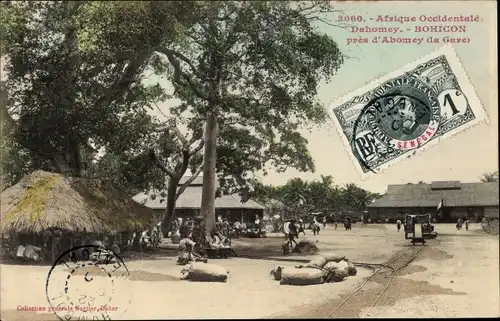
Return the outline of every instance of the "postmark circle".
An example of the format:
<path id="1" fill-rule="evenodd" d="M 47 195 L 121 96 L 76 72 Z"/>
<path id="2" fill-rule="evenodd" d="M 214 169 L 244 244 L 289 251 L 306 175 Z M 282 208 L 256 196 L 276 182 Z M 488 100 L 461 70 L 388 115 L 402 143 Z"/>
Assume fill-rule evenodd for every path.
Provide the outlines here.
<path id="1" fill-rule="evenodd" d="M 49 309 L 61 320 L 110 320 L 118 318 L 127 310 L 132 298 L 132 292 L 129 281 L 130 274 L 123 260 L 111 250 L 96 245 L 82 245 L 67 250 L 56 259 L 47 276 L 46 285 L 46 297 L 49 304 Z"/>
<path id="2" fill-rule="evenodd" d="M 441 110 L 442 104 L 436 96 L 436 92 L 427 84 L 414 77 L 405 74 L 381 84 L 365 96 L 366 101 L 362 106 L 358 116 L 354 121 L 350 142 L 353 153 L 359 162 L 363 170 L 370 171 L 376 173 L 375 168 L 380 164 L 399 156 L 407 151 L 421 147 L 432 139 L 437 132 L 442 121 Z"/>
<path id="3" fill-rule="evenodd" d="M 373 133 L 374 137 L 388 147 L 401 150 L 409 150 L 419 148 L 433 137 L 439 125 L 440 109 L 440 105 L 438 99 L 432 90 L 423 83 L 416 85 L 414 80 L 411 85 L 406 83 L 400 84 L 392 84 L 395 86 L 386 86 L 382 95 L 374 97 L 366 107 L 365 112 L 367 119 L 368 126 Z"/>

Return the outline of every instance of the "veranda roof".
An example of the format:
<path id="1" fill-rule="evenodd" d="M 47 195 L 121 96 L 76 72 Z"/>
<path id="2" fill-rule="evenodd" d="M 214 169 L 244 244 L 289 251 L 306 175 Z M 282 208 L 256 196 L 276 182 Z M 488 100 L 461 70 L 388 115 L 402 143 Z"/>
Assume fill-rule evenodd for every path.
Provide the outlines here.
<path id="1" fill-rule="evenodd" d="M 202 185 L 202 178 L 198 177 L 188 186 L 178 199 L 176 203 L 176 208 L 183 209 L 197 209 L 201 207 Z M 265 209 L 266 207 L 255 201 L 249 200 L 243 203 L 241 197 L 236 194 L 231 195 L 223 195 L 215 199 L 215 207 L 222 209 Z M 156 193 L 153 191 L 147 194 L 145 193 L 140 193 L 134 196 L 133 199 L 151 209 L 165 209 L 166 204 L 162 197 L 157 197 L 153 200 L 150 196 Z M 179 184 L 184 183 L 188 178 L 183 178 Z"/>

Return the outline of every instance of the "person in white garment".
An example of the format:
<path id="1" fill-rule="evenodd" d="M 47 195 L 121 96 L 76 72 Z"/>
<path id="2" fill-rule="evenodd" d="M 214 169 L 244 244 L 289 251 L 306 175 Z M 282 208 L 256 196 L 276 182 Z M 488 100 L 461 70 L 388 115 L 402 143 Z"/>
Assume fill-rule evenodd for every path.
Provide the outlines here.
<path id="1" fill-rule="evenodd" d="M 286 240 L 290 239 L 289 238 L 290 231 L 289 224 L 290 226 L 290 221 L 288 220 L 286 220 L 283 226 L 283 230 L 285 237 Z"/>

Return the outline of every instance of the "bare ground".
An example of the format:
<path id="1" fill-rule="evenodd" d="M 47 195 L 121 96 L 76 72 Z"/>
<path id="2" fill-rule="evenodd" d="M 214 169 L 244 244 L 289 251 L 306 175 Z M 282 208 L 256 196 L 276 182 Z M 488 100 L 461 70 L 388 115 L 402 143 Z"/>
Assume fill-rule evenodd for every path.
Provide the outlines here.
<path id="1" fill-rule="evenodd" d="M 386 269 L 370 279 L 363 288 L 340 309 L 335 309 L 374 272 L 369 269 L 360 269 L 357 277 L 349 277 L 345 282 L 302 287 L 284 286 L 271 279 L 268 272 L 277 265 L 292 266 L 297 263 L 274 261 L 280 259 L 308 259 L 308 256 L 293 256 L 284 258 L 281 254 L 282 236 L 275 235 L 262 239 L 239 239 L 234 241 L 235 252 L 245 257 L 210 261 L 225 266 L 230 272 L 230 278 L 227 283 L 200 283 L 180 281 L 180 266 L 175 265 L 174 251 L 162 250 L 158 255 L 150 255 L 141 260 L 125 259 L 131 276 L 127 286 L 134 296 L 121 318 L 135 319 L 156 318 L 251 318 L 274 317 L 422 317 L 449 316 L 499 316 L 498 271 L 498 239 L 471 231 L 455 231 L 452 226 L 438 225 L 436 230 L 445 234 L 427 244 L 413 261 L 392 279 L 390 286 L 374 307 L 370 308 L 390 279 L 390 270 Z M 335 230 L 330 226 L 315 237 L 309 232 L 305 239 L 315 242 L 323 252 L 335 252 L 357 262 L 384 263 L 408 250 L 408 243 L 393 225 L 370 225 L 366 226 L 355 224 L 352 231 Z M 11 265 L 1 264 L 1 304 L 2 320 L 54 320 L 53 314 L 16 311 L 16 306 L 47 306 L 44 290 L 48 267 Z M 404 256 L 399 262 L 406 261 Z"/>

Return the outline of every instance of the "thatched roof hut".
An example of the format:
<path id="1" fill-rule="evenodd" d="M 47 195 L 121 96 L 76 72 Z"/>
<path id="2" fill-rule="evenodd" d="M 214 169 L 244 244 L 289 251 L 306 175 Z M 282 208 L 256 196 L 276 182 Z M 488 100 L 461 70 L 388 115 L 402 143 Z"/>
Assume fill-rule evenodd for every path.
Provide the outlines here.
<path id="1" fill-rule="evenodd" d="M 20 180 L 17 184 L 4 190 L 0 196 L 1 210 L 0 233 L 38 233 L 48 229 L 58 229 L 81 233 L 81 232 L 96 233 L 136 231 L 152 227 L 157 221 L 154 212 L 142 205 L 135 202 L 109 182 L 93 179 L 67 177 L 60 174 L 36 171 Z"/>

